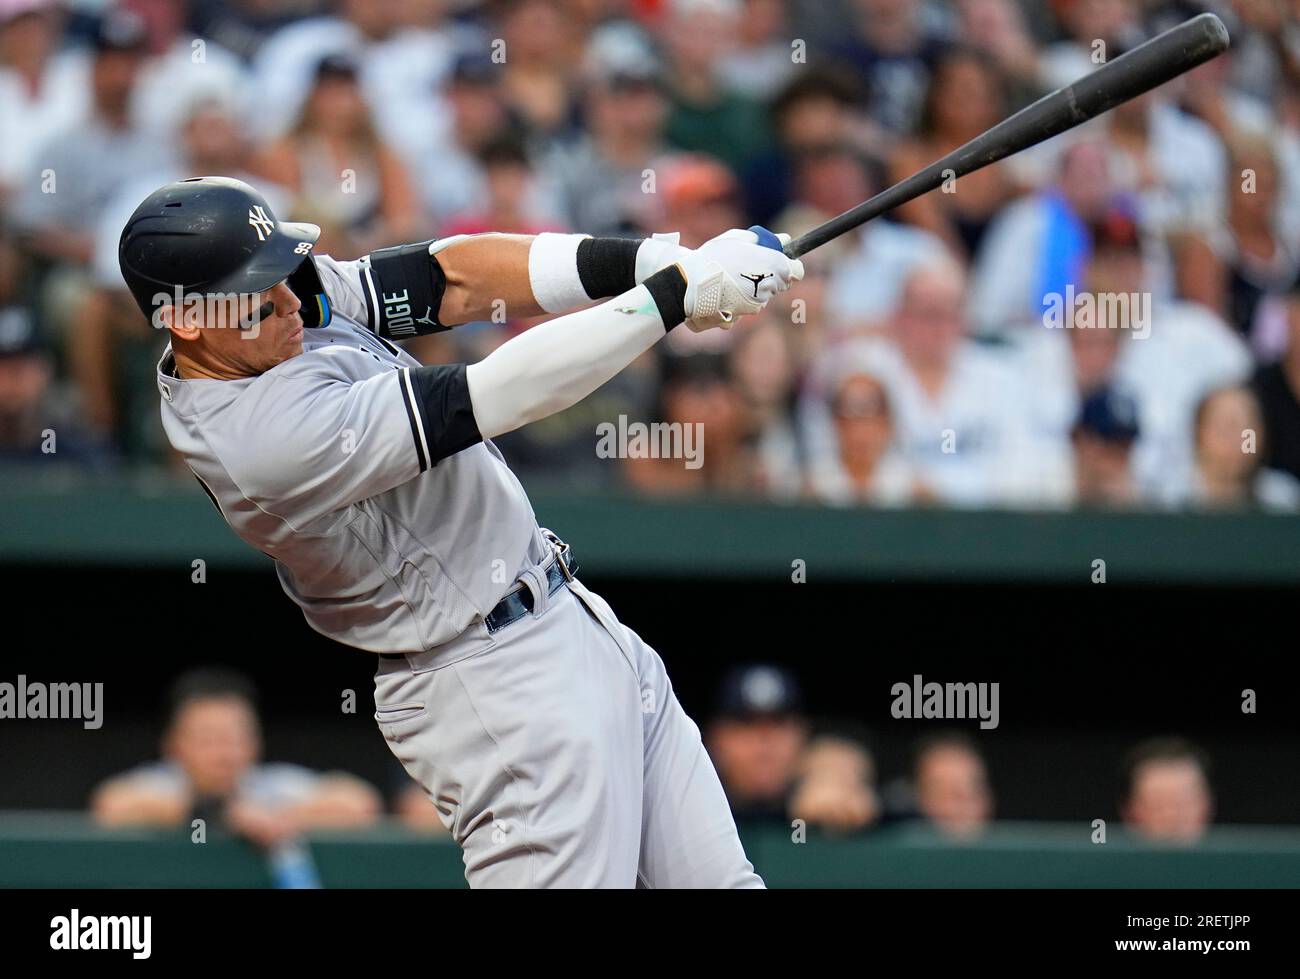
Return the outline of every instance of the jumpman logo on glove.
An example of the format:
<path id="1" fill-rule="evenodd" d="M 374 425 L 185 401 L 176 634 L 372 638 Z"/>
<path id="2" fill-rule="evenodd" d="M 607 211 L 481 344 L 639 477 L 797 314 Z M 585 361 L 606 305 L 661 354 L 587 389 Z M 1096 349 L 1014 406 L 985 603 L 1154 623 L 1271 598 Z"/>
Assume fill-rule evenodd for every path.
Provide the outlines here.
<path id="1" fill-rule="evenodd" d="M 752 282 L 754 287 L 754 298 L 758 299 L 758 288 L 762 281 L 772 276 L 772 273 L 764 273 L 762 274 L 741 274 L 740 277 Z"/>

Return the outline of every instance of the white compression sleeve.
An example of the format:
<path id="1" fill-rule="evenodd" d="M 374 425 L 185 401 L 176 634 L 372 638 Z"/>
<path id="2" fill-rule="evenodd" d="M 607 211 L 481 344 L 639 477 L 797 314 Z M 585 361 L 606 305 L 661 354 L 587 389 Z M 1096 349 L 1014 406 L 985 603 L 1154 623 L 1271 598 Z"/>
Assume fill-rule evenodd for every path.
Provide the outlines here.
<path id="1" fill-rule="evenodd" d="M 490 439 L 572 406 L 597 389 L 665 335 L 665 323 L 647 286 L 641 285 L 598 306 L 565 315 L 532 328 L 502 345 L 481 361 L 468 366 L 466 376 L 474 416 L 482 436 Z"/>

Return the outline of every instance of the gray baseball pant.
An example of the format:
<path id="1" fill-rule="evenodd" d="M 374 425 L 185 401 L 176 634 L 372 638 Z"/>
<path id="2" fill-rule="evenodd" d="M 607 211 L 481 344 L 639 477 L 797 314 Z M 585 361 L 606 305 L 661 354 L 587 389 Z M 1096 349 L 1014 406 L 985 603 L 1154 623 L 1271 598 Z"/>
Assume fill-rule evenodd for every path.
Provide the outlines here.
<path id="1" fill-rule="evenodd" d="M 433 802 L 462 851 L 470 887 L 568 887 L 731 888 L 764 886 L 744 854 L 723 789 L 695 725 L 677 702 L 660 656 L 615 617 L 607 603 L 575 580 L 548 597 L 543 576 L 535 569 L 522 578 L 534 594 L 534 612 L 491 635 L 481 621 L 451 643 L 400 659 L 381 658 L 376 678 L 376 719 L 393 753 Z"/>

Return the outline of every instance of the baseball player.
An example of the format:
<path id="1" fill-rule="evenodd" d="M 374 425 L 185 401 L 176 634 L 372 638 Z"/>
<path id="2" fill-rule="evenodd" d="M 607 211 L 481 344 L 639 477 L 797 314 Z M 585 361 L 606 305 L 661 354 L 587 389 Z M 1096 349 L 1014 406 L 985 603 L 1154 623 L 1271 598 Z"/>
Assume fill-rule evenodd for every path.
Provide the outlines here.
<path id="1" fill-rule="evenodd" d="M 318 632 L 378 656 L 375 718 L 392 751 L 428 795 L 463 851 L 467 879 L 472 887 L 759 887 L 699 732 L 677 701 L 660 657 L 579 581 L 568 545 L 536 523 L 528 498 L 490 439 L 579 402 L 683 321 L 695 331 L 731 325 L 803 276 L 803 266 L 779 250 L 786 239 L 764 229 L 732 230 L 692 251 L 665 235 L 637 241 L 562 234 L 461 236 L 379 250 L 356 262 L 312 255 L 318 227 L 279 221 L 253 187 L 231 178 L 203 177 L 170 184 L 147 197 L 120 236 L 121 271 L 143 313 L 171 335 L 157 373 L 164 429 L 234 532 L 273 559 L 283 588 Z M 478 363 L 423 366 L 391 342 L 491 316 L 501 301 L 514 317 L 567 312 L 510 340 Z"/>

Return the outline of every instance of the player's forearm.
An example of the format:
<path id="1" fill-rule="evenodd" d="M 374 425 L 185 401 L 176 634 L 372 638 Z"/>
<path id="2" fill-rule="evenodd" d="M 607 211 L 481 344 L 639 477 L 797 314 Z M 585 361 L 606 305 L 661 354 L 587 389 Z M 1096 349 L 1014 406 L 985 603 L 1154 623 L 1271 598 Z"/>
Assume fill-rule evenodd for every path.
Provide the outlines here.
<path id="1" fill-rule="evenodd" d="M 530 317 L 545 312 L 535 299 L 529 278 L 529 255 L 534 236 L 498 234 L 470 235 L 437 252 L 436 257 L 446 278 L 446 290 L 443 295 L 439 320 L 449 327 L 479 320 L 489 320 L 501 309 L 508 317 Z"/>
<path id="2" fill-rule="evenodd" d="M 467 367 L 466 380 L 479 432 L 486 438 L 495 437 L 570 407 L 593 392 L 648 349 L 672 327 L 682 321 L 686 283 L 679 270 L 669 269 L 608 302 L 543 323 L 505 343 L 482 361 Z"/>
<path id="3" fill-rule="evenodd" d="M 595 238 L 586 235 L 546 233 L 536 236 L 510 235 L 493 233 L 459 238 L 434 253 L 447 281 L 439 319 L 446 327 L 490 318 L 501 312 L 512 318 L 573 311 L 600 299 L 620 295 L 644 281 L 650 275 L 676 260 L 676 240 Z"/>

